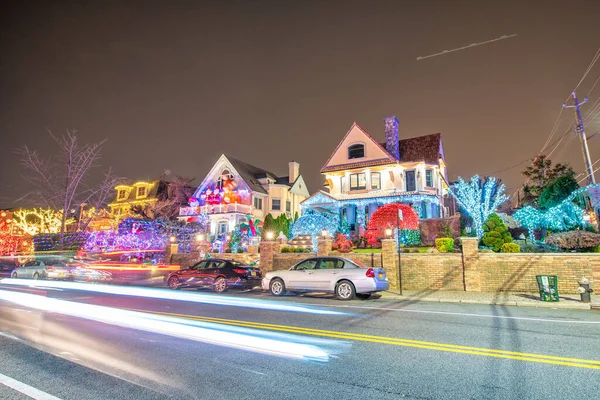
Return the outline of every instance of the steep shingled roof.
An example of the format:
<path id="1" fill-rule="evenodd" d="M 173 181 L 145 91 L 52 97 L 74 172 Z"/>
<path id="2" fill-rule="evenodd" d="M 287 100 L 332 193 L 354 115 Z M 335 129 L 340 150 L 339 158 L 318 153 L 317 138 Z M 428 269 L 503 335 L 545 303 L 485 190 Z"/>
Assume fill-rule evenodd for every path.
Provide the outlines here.
<path id="1" fill-rule="evenodd" d="M 289 186 L 289 177 L 278 177 L 273 173 L 263 169 L 244 162 L 235 158 L 225 155 L 233 167 L 238 173 L 243 180 L 247 183 L 250 189 L 256 192 L 267 194 L 267 192 L 261 185 L 258 180 L 259 179 L 268 177 L 275 180 L 277 184 L 285 184 Z"/>
<path id="2" fill-rule="evenodd" d="M 433 134 L 404 139 L 399 139 L 400 162 L 424 161 L 430 163 L 438 163 L 439 159 L 444 157 L 442 146 L 441 132 Z M 380 144 L 385 146 L 385 143 Z"/>

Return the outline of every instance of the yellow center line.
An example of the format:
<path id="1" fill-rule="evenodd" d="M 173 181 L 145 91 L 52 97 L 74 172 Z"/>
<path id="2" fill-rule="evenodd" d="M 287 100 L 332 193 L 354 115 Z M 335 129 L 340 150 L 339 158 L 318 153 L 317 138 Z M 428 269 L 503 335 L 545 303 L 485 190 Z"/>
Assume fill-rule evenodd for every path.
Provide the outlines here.
<path id="1" fill-rule="evenodd" d="M 549 355 L 493 349 L 415 340 L 345 332 L 341 332 L 310 328 L 228 319 L 153 311 L 129 309 L 135 311 L 158 314 L 205 322 L 275 331 L 311 335 L 323 337 L 392 345 L 467 354 L 535 362 L 574 367 L 594 369 L 600 369 L 600 361 L 555 356 Z"/>

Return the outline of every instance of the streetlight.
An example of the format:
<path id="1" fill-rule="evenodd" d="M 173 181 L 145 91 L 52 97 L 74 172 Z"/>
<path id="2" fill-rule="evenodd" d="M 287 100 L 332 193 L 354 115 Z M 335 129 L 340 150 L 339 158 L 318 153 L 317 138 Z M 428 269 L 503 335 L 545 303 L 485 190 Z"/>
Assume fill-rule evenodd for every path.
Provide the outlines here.
<path id="1" fill-rule="evenodd" d="M 272 231 L 268 231 L 266 234 L 267 241 L 268 240 L 273 240 L 274 235 Z"/>
<path id="2" fill-rule="evenodd" d="M 399 294 L 402 295 L 402 283 L 401 262 L 401 256 L 400 235 L 400 223 L 403 219 L 403 214 L 401 209 L 398 209 L 397 218 L 397 237 L 398 243 L 397 242 L 398 259 L 399 262 L 398 267 L 398 284 Z"/>

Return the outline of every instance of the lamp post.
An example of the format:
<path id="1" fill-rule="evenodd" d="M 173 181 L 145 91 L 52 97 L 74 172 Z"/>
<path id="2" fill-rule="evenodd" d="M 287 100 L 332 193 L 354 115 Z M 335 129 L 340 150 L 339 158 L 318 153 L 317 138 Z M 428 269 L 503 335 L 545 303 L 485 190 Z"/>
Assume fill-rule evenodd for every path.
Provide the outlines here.
<path id="1" fill-rule="evenodd" d="M 467 234 L 467 236 L 471 237 L 469 236 L 471 236 L 472 227 L 469 225 L 468 224 L 465 228 L 465 230 Z"/>
<path id="2" fill-rule="evenodd" d="M 400 235 L 400 223 L 403 219 L 403 214 L 401 209 L 398 209 L 397 218 L 397 236 L 398 244 L 397 242 L 398 250 L 398 284 L 399 294 L 402 295 L 402 282 L 401 261 L 401 256 Z"/>

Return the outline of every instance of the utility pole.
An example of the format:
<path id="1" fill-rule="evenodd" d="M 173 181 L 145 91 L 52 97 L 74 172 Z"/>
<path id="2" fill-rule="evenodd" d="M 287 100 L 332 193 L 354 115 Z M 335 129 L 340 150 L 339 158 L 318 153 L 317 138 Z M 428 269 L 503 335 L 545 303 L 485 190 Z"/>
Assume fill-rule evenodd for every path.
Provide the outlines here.
<path id="1" fill-rule="evenodd" d="M 579 103 L 575 90 L 572 94 L 574 99 L 574 105 L 572 106 L 563 105 L 563 107 L 568 108 L 572 108 L 574 109 L 577 122 L 576 129 L 576 134 L 579 135 L 585 165 L 588 173 L 587 177 L 588 183 L 595 184 L 596 182 L 593 171 L 593 169 L 588 147 L 587 142 L 587 138 L 585 134 L 584 125 L 583 120 L 581 115 L 580 106 L 588 101 L 586 97 L 583 102 Z"/>

